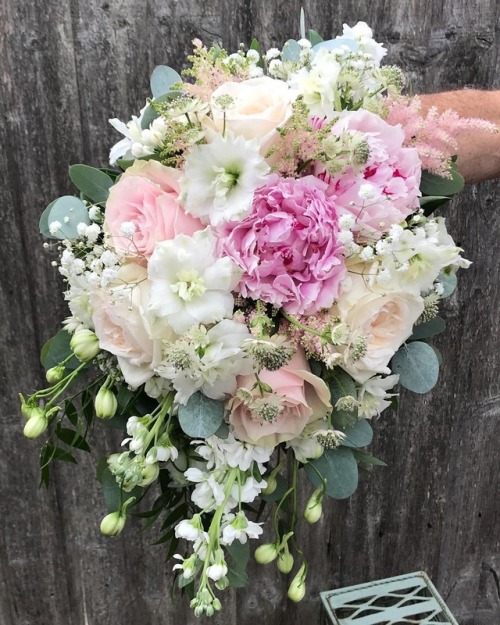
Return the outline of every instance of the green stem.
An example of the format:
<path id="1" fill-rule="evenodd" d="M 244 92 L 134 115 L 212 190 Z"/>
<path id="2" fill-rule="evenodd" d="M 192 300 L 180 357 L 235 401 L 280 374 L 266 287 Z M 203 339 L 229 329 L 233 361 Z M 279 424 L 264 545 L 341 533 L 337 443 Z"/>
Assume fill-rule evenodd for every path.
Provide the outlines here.
<path id="1" fill-rule="evenodd" d="M 323 334 L 303 324 L 282 309 L 280 311 L 284 318 L 288 320 L 291 324 L 305 331 L 320 337 L 324 339 Z"/>

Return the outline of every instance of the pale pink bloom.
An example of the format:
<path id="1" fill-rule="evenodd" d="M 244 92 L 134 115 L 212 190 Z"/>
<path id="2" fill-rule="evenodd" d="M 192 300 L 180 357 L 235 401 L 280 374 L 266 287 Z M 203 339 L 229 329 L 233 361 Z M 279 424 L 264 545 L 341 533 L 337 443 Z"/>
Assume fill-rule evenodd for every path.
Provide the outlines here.
<path id="1" fill-rule="evenodd" d="M 243 441 L 262 446 L 274 446 L 282 442 L 297 438 L 308 423 L 325 418 L 331 409 L 329 389 L 324 381 L 311 373 L 303 351 L 300 347 L 288 364 L 276 371 L 272 372 L 265 370 L 258 374 L 261 380 L 271 386 L 275 395 L 281 396 L 284 408 L 274 421 L 255 420 L 250 407 L 237 396 L 228 402 L 229 420 L 234 429 L 235 436 Z M 238 380 L 238 387 L 251 389 L 255 382 L 255 376 L 241 376 Z M 255 400 L 260 398 L 260 393 L 254 389 Z"/>
<path id="2" fill-rule="evenodd" d="M 242 296 L 261 300 L 283 308 L 291 314 L 310 314 L 320 309 L 329 307 L 338 295 L 340 284 L 345 274 L 345 269 L 342 246 L 337 240 L 339 229 L 335 204 L 325 193 L 327 185 L 313 176 L 307 176 L 298 180 L 281 178 L 273 176 L 268 184 L 255 191 L 252 210 L 249 216 L 241 221 L 226 222 L 219 229 L 219 245 L 221 252 L 234 260 L 245 271 L 236 289 Z"/>
<path id="3" fill-rule="evenodd" d="M 355 231 L 360 231 L 364 236 L 388 231 L 391 225 L 400 223 L 410 214 L 419 208 L 421 165 L 417 151 L 412 148 L 404 147 L 404 131 L 399 127 L 391 126 L 377 115 L 367 111 L 344 111 L 332 128 L 332 134 L 341 134 L 345 132 L 361 133 L 369 146 L 369 155 L 366 163 L 359 171 L 350 167 L 344 172 L 330 176 L 320 162 L 315 165 L 314 172 L 328 183 L 328 194 L 334 196 L 338 214 L 352 214 L 356 220 Z M 362 197 L 368 188 L 370 198 Z"/>
<path id="4" fill-rule="evenodd" d="M 118 273 L 115 286 L 111 286 L 110 293 L 99 288 L 90 294 L 93 321 L 100 348 L 115 355 L 126 383 L 134 389 L 149 380 L 154 374 L 154 369 L 162 359 L 161 341 L 151 339 L 145 313 L 149 298 L 149 285 L 146 269 L 135 263 L 127 263 L 121 267 Z"/>
<path id="5" fill-rule="evenodd" d="M 156 161 L 144 161 L 136 160 L 132 166 L 128 168 L 117 183 L 111 188 L 105 211 L 105 231 L 109 234 L 111 243 L 119 253 L 127 254 L 133 257 L 151 257 L 157 242 L 172 239 L 178 234 L 190 235 L 204 227 L 199 220 L 184 212 L 178 198 L 180 190 L 179 183 L 180 172 L 172 168 L 163 165 Z M 125 236 L 122 227 L 123 222 L 133 225 L 134 233 L 130 236 Z"/>

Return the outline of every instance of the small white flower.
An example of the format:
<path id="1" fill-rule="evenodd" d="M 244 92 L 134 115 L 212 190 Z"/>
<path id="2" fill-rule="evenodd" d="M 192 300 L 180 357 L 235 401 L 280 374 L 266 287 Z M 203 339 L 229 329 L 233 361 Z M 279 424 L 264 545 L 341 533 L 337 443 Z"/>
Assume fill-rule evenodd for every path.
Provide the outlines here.
<path id="1" fill-rule="evenodd" d="M 78 223 L 76 228 L 79 237 L 84 237 L 86 233 L 87 225 L 87 224 L 83 222 L 79 222 L 81 223 Z"/>
<path id="2" fill-rule="evenodd" d="M 371 184 L 366 183 L 359 186 L 358 195 L 361 199 L 366 200 L 370 200 L 374 199 L 376 195 L 376 191 L 375 190 Z"/>
<path id="3" fill-rule="evenodd" d="M 371 418 L 378 415 L 391 404 L 390 399 L 395 394 L 388 394 L 387 391 L 392 388 L 398 383 L 399 375 L 391 375 L 384 378 L 381 376 L 375 376 L 367 380 L 361 387 L 358 392 L 358 412 L 361 418 Z"/>
<path id="4" fill-rule="evenodd" d="M 355 219 L 353 215 L 349 214 L 345 214 L 340 216 L 339 221 L 339 225 L 342 230 L 349 230 L 353 228 L 355 224 Z"/>
<path id="5" fill-rule="evenodd" d="M 260 54 L 256 51 L 258 50 L 251 49 L 246 53 L 247 59 L 248 59 L 253 63 L 257 63 L 260 58 Z"/>
<path id="6" fill-rule="evenodd" d="M 304 39 L 304 38 L 297 41 L 298 45 L 302 48 L 306 48 L 307 49 L 312 47 L 312 46 L 311 42 L 307 39 Z"/>
<path id="7" fill-rule="evenodd" d="M 190 519 L 183 519 L 180 523 L 176 525 L 175 530 L 175 536 L 178 538 L 182 538 L 189 541 L 193 542 L 202 536 L 204 532 L 200 514 L 196 514 Z"/>
<path id="8" fill-rule="evenodd" d="M 271 61 L 273 59 L 280 57 L 281 53 L 280 49 L 275 48 L 271 48 L 266 52 L 265 57 L 267 61 Z"/>
<path id="9" fill-rule="evenodd" d="M 51 235 L 56 236 L 57 234 L 61 229 L 62 225 L 60 221 L 55 220 L 49 224 L 49 231 Z"/>
<path id="10" fill-rule="evenodd" d="M 221 543 L 225 545 L 231 545 L 236 540 L 243 544 L 247 543 L 247 538 L 256 539 L 263 533 L 262 523 L 256 523 L 248 520 L 242 510 L 235 515 L 231 513 L 225 515 L 223 520 L 224 524 L 222 534 Z"/>
<path id="11" fill-rule="evenodd" d="M 372 247 L 371 246 L 367 246 L 365 247 L 364 247 L 359 255 L 360 259 L 364 261 L 369 261 L 373 259 L 374 255 L 374 251 Z"/>
<path id="12" fill-rule="evenodd" d="M 136 227 L 134 223 L 129 221 L 128 221 L 121 223 L 120 229 L 121 233 L 125 236 L 128 237 L 132 237 L 136 231 Z"/>
<path id="13" fill-rule="evenodd" d="M 215 581 L 219 580 L 227 574 L 228 570 L 227 566 L 222 563 L 218 564 L 214 564 L 208 567 L 206 573 L 209 578 Z"/>

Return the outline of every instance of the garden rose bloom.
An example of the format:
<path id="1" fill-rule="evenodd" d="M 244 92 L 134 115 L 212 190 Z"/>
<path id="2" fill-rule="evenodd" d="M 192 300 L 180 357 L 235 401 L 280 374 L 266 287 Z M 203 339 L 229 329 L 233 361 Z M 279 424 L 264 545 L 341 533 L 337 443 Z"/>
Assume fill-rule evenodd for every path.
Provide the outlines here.
<path id="1" fill-rule="evenodd" d="M 154 375 L 154 368 L 161 360 L 161 341 L 155 341 L 150 338 L 148 324 L 145 318 L 145 312 L 149 299 L 149 285 L 146 269 L 135 263 L 127 263 L 120 268 L 116 281 L 117 286 L 113 287 L 110 294 L 101 289 L 94 291 L 90 296 L 90 303 L 93 310 L 92 317 L 100 348 L 117 356 L 119 366 L 126 383 L 135 389 Z"/>
<path id="2" fill-rule="evenodd" d="M 366 341 L 366 354 L 354 362 L 349 357 L 349 350 L 344 350 L 344 361 L 339 364 L 357 381 L 363 383 L 375 374 L 391 374 L 388 363 L 399 348 L 412 334 L 414 324 L 424 310 L 424 302 L 420 296 L 405 292 L 389 292 L 385 293 L 376 292 L 373 287 L 367 284 L 368 279 L 361 274 L 363 267 L 357 265 L 349 275 L 352 280 L 352 286 L 347 292 L 343 293 L 331 310 L 331 314 L 339 316 L 351 329 L 350 343 L 353 344 L 358 337 L 364 337 Z M 371 269 L 365 267 L 365 272 L 369 275 Z"/>
<path id="3" fill-rule="evenodd" d="M 172 239 L 179 233 L 190 235 L 204 227 L 199 220 L 184 212 L 178 201 L 180 171 L 165 166 L 156 161 L 137 161 L 125 171 L 117 183 L 111 188 L 105 211 L 105 229 L 111 237 L 111 242 L 117 251 L 135 256 L 151 256 L 157 242 Z M 123 222 L 133 224 L 134 232 L 131 238 L 123 235 L 122 226 Z"/>
<path id="4" fill-rule="evenodd" d="M 356 219 L 356 229 L 365 234 L 388 231 L 391 225 L 400 223 L 410 214 L 419 208 L 421 164 L 417 151 L 413 148 L 403 147 L 405 136 L 401 127 L 388 125 L 383 119 L 368 111 L 361 110 L 356 112 L 347 111 L 342 114 L 341 118 L 332 128 L 332 134 L 340 134 L 346 131 L 362 133 L 368 144 L 370 153 L 364 169 L 359 173 L 350 168 L 345 172 L 332 176 L 327 173 L 322 164 L 317 163 L 313 171 L 328 183 L 328 194 L 335 197 L 335 202 L 339 215 L 352 214 Z"/>
<path id="5" fill-rule="evenodd" d="M 292 103 L 295 98 L 295 93 L 285 82 L 267 77 L 259 77 L 240 82 L 226 82 L 213 92 L 211 100 L 211 105 L 215 130 L 207 117 L 207 129 L 209 141 L 214 132 L 222 133 L 224 125 L 224 112 L 226 119 L 226 129 L 237 135 L 241 135 L 248 140 L 257 139 L 261 146 L 261 153 L 267 152 L 276 134 L 276 128 L 284 123 L 292 112 Z M 232 96 L 235 105 L 224 111 L 221 107 L 217 105 L 217 99 L 221 96 Z"/>
<path id="6" fill-rule="evenodd" d="M 314 421 L 323 419 L 331 409 L 330 398 L 330 392 L 324 381 L 311 373 L 303 351 L 299 349 L 294 355 L 288 364 L 276 371 L 272 372 L 265 370 L 259 374 L 260 379 L 271 386 L 274 394 L 283 397 L 283 409 L 274 422 L 257 421 L 252 415 L 249 407 L 242 402 L 237 395 L 227 403 L 230 411 L 229 420 L 234 429 L 235 436 L 242 441 L 264 446 L 274 446 L 282 442 L 293 439 L 300 435 L 306 425 Z M 255 382 L 255 375 L 238 377 L 238 387 L 251 389 Z M 255 390 L 255 399 L 261 398 L 260 393 Z"/>
<path id="7" fill-rule="evenodd" d="M 292 314 L 311 314 L 322 308 L 329 308 L 338 295 L 340 283 L 346 273 L 341 244 L 336 240 L 339 229 L 334 202 L 325 193 L 327 185 L 313 176 L 307 176 L 298 180 L 281 178 L 273 176 L 270 182 L 255 192 L 252 211 L 247 218 L 239 222 L 227 222 L 218 229 L 221 236 L 219 244 L 223 253 L 232 258 L 244 271 L 237 289 L 243 297 L 249 297 L 267 302 Z"/>

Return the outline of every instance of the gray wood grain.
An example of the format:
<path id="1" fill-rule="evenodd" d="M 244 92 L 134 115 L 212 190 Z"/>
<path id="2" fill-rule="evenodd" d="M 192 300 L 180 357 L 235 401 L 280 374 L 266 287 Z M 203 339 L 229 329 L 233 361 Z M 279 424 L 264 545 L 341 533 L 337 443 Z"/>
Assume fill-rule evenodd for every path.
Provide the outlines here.
<path id="1" fill-rule="evenodd" d="M 144 104 L 151 70 L 160 62 L 180 68 L 194 36 L 234 47 L 256 34 L 266 47 L 298 35 L 299 0 L 99 0 L 3 0 L 0 6 L 0 181 L 1 334 L 0 575 L 0 624 L 5 625 L 165 625 L 195 622 L 185 600 L 169 598 L 171 575 L 161 547 L 149 546 L 155 537 L 132 523 L 120 538 L 109 540 L 99 535 L 98 525 L 104 509 L 95 476 L 95 458 L 83 458 L 79 466 L 58 466 L 49 492 L 37 491 L 37 446 L 23 439 L 16 391 L 28 391 L 43 383 L 37 352 L 65 314 L 58 278 L 50 264 L 55 252 L 42 249 L 37 225 L 40 212 L 51 199 L 71 190 L 66 167 L 72 163 L 106 164 L 108 148 L 119 138 L 107 122 L 109 116 L 127 119 Z M 315 530 L 301 533 L 312 565 L 307 598 L 297 606 L 285 602 L 286 582 L 270 567 L 251 566 L 249 588 L 226 596 L 224 613 L 216 620 L 222 625 L 319 623 L 318 591 L 424 568 L 432 577 L 462 625 L 498 625 L 500 618 L 500 542 L 498 441 L 500 437 L 499 264 L 499 183 L 486 183 L 468 189 L 446 211 L 452 232 L 474 264 L 460 276 L 459 291 L 446 303 L 447 333 L 436 341 L 446 363 L 435 391 L 421 398 L 403 392 L 398 413 L 387 413 L 375 424 L 376 438 L 371 450 L 390 466 L 362 478 L 360 489 L 348 502 L 328 502 L 326 516 Z M 343 22 L 368 21 L 379 39 L 390 44 L 389 60 L 403 66 L 415 92 L 464 87 L 500 87 L 500 9 L 496 0 L 310 0 L 306 5 L 308 24 L 326 36 L 338 33 Z M 103 455 L 119 443 L 107 432 L 95 431 L 95 443 Z M 311 489 L 304 483 L 304 498 Z"/>

